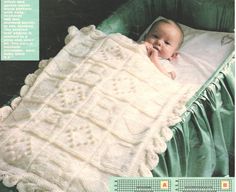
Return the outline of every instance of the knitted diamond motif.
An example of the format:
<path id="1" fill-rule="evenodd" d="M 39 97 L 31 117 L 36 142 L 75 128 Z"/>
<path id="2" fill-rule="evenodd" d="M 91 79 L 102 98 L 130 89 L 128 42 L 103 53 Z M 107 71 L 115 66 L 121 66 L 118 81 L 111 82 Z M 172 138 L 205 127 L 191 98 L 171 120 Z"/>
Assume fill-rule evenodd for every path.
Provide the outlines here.
<path id="1" fill-rule="evenodd" d="M 58 91 L 54 98 L 50 102 L 53 106 L 58 107 L 62 109 L 73 109 L 78 105 L 86 98 L 87 92 L 87 86 L 81 84 L 81 85 L 74 83 L 69 86 L 63 87 Z"/>
<path id="2" fill-rule="evenodd" d="M 134 81 L 130 78 L 125 76 L 120 76 L 116 77 L 112 79 L 112 83 L 113 87 L 112 86 L 115 95 L 126 95 L 131 94 L 136 92 L 136 89 Z"/>
<path id="3" fill-rule="evenodd" d="M 73 126 L 73 125 L 66 129 L 65 136 L 69 146 L 72 148 L 78 147 L 78 146 L 82 145 L 86 145 L 93 144 L 94 142 L 93 137 L 91 133 L 91 131 L 88 126 Z"/>

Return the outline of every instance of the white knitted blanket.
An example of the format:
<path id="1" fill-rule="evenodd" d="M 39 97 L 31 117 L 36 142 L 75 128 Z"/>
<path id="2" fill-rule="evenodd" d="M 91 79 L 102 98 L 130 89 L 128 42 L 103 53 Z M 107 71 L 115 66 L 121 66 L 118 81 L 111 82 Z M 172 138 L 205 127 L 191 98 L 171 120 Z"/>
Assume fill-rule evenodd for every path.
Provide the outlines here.
<path id="1" fill-rule="evenodd" d="M 151 171 L 158 163 L 158 154 L 166 151 L 166 142 L 172 138 L 172 132 L 168 127 L 180 121 L 180 116 L 183 111 L 186 100 L 193 95 L 193 91 L 187 86 L 180 85 L 162 74 L 151 62 L 144 51 L 135 42 L 120 34 L 106 35 L 91 25 L 80 30 L 74 27 L 69 27 L 69 34 L 66 38 L 66 45 L 53 59 L 40 62 L 38 70 L 26 77 L 25 84 L 21 89 L 20 96 L 13 101 L 10 106 L 1 108 L 0 133 L 0 178 L 6 186 L 12 186 L 17 184 L 17 189 L 21 192 L 41 191 L 70 192 L 108 192 L 108 180 L 110 176 L 152 176 Z"/>

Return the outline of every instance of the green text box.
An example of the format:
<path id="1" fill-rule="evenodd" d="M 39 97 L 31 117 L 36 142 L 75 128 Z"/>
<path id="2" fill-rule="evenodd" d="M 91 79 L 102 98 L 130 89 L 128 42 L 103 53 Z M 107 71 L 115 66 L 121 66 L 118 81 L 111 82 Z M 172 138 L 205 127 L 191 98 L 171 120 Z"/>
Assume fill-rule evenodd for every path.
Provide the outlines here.
<path id="1" fill-rule="evenodd" d="M 39 60 L 39 0 L 1 0 L 1 60 Z"/>

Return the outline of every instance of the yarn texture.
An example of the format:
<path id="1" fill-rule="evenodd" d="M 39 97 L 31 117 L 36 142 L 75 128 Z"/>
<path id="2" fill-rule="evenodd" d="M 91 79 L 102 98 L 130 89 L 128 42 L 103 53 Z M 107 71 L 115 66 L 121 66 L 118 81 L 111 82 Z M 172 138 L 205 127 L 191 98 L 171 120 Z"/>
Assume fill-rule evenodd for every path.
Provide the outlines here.
<path id="1" fill-rule="evenodd" d="M 40 61 L 38 70 L 26 77 L 25 83 L 20 92 L 20 96 L 13 100 L 10 106 L 0 108 L 0 178 L 6 186 L 10 187 L 16 185 L 20 192 L 42 191 L 65 192 L 108 192 L 108 181 L 111 176 L 152 176 L 151 171 L 158 163 L 158 154 L 163 153 L 167 147 L 166 142 L 172 138 L 172 132 L 169 127 L 181 121 L 180 115 L 185 111 L 185 102 L 196 92 L 190 86 L 177 83 L 160 73 L 137 43 L 120 34 L 107 35 L 92 26 L 85 27 L 79 30 L 73 26 L 68 29 L 69 33 L 65 39 L 66 44 L 54 58 Z"/>

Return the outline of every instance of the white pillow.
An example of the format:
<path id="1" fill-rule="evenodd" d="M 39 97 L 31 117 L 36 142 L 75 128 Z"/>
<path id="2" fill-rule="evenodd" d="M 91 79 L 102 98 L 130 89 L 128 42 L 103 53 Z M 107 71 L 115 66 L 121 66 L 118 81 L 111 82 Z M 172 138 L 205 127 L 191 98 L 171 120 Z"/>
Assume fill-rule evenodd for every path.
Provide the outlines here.
<path id="1" fill-rule="evenodd" d="M 182 24 L 180 25 L 184 33 L 184 41 L 181 47 L 178 52 L 179 54 L 176 60 L 172 61 L 174 67 L 177 74 L 176 81 L 183 83 L 191 83 L 201 85 L 205 83 L 206 81 L 223 61 L 225 60 L 234 49 L 234 33 L 219 32 L 202 30 L 195 29 Z M 149 30 L 152 24 L 156 21 L 165 17 L 158 17 L 145 31 L 141 36 L 139 40 L 143 40 L 144 36 Z"/>

